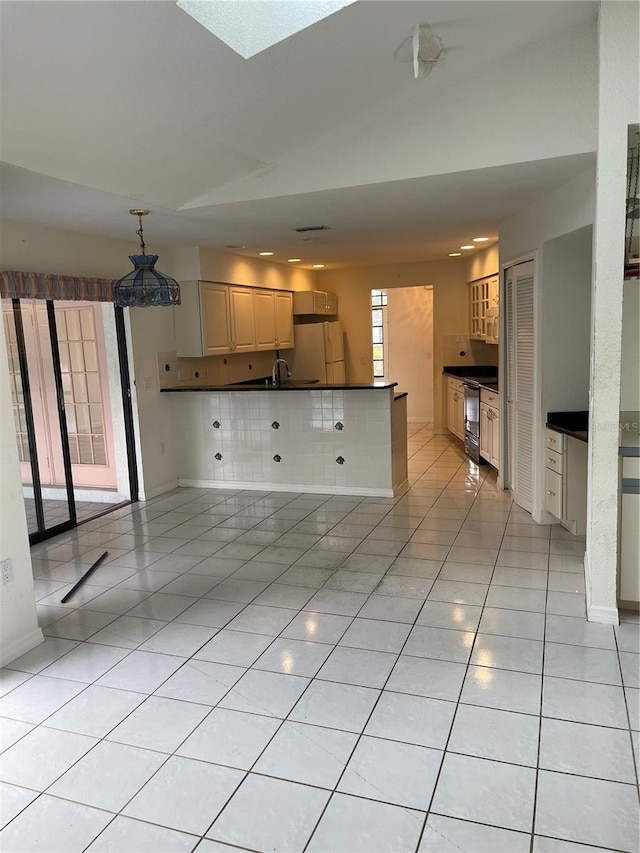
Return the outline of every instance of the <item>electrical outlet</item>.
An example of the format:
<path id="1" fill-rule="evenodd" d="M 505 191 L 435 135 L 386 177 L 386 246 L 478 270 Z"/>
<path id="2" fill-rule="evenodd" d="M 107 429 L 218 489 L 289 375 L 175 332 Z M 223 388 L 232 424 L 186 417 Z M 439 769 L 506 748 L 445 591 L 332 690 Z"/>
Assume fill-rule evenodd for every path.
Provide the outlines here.
<path id="1" fill-rule="evenodd" d="M 165 453 L 165 443 L 166 442 L 162 441 L 160 443 L 160 451 L 161 455 L 164 455 Z"/>
<path id="2" fill-rule="evenodd" d="M 13 581 L 13 571 L 12 562 L 10 558 L 0 561 L 0 571 L 1 581 L 3 585 L 9 583 Z"/>

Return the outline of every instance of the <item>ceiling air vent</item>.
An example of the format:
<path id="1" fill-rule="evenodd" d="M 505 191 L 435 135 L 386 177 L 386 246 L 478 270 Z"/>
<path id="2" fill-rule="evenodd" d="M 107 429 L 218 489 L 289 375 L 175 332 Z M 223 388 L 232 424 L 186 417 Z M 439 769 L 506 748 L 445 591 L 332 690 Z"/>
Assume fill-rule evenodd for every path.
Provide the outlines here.
<path id="1" fill-rule="evenodd" d="M 301 233 L 311 232 L 318 231 L 324 231 L 331 230 L 330 226 L 322 225 L 317 226 L 298 227 L 294 229 L 296 232 Z"/>

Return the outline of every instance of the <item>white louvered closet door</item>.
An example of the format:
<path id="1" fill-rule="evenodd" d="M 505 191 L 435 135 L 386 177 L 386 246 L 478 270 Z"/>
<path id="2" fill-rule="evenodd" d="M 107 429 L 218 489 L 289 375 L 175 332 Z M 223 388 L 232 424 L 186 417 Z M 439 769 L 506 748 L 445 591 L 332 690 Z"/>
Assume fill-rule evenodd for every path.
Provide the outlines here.
<path id="1" fill-rule="evenodd" d="M 533 509 L 534 458 L 533 419 L 535 351 L 534 328 L 534 262 L 530 261 L 507 269 L 506 292 L 507 311 L 506 320 L 507 342 L 507 432 L 509 440 L 508 463 L 508 483 L 515 501 L 520 506 L 529 511 Z"/>

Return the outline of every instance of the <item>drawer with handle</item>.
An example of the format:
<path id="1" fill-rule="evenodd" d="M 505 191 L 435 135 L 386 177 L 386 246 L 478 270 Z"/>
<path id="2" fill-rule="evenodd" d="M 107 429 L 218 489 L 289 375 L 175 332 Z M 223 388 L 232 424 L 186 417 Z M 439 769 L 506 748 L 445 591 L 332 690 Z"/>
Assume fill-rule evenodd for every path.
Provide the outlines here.
<path id="1" fill-rule="evenodd" d="M 560 520 L 562 517 L 563 480 L 560 474 L 546 467 L 545 472 L 545 509 Z"/>
<path id="2" fill-rule="evenodd" d="M 546 467 L 561 474 L 563 473 L 563 467 L 562 465 L 563 457 L 562 453 L 556 452 L 555 450 L 547 449 L 545 456 L 545 463 Z"/>
<path id="3" fill-rule="evenodd" d="M 557 453 L 562 454 L 564 446 L 563 441 L 563 434 L 557 432 L 548 428 L 546 430 L 546 447 L 551 450 L 555 451 Z"/>
<path id="4" fill-rule="evenodd" d="M 499 394 L 495 392 L 487 391 L 483 388 L 481 388 L 481 401 L 495 408 L 499 408 Z"/>

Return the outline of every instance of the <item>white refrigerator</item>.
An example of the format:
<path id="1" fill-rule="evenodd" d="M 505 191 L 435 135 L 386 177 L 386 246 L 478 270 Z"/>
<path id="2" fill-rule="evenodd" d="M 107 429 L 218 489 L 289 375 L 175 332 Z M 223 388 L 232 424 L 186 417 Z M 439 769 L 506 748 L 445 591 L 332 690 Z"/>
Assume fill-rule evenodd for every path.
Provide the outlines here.
<path id="1" fill-rule="evenodd" d="M 343 329 L 340 321 L 296 325 L 293 364 L 293 379 L 302 381 L 316 379 L 322 384 L 345 384 L 345 374 Z"/>

